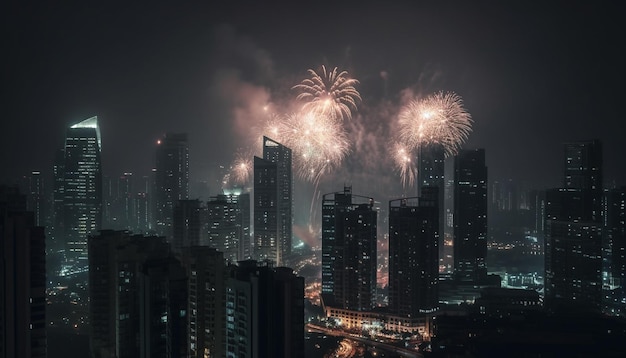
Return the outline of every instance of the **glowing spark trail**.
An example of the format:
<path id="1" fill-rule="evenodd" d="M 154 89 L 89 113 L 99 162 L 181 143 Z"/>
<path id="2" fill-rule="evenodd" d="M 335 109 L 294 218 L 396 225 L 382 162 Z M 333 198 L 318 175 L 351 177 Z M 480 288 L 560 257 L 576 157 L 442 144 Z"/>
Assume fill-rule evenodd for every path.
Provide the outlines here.
<path id="1" fill-rule="evenodd" d="M 353 85 L 360 83 L 356 79 L 348 78 L 347 71 L 338 72 L 336 67 L 331 71 L 327 71 L 325 66 L 321 65 L 322 72 L 318 74 L 315 70 L 309 69 L 308 71 L 311 76 L 292 88 L 301 92 L 296 99 L 306 101 L 303 108 L 305 110 L 314 112 L 329 117 L 334 120 L 352 119 L 352 111 L 357 109 L 357 101 L 361 100 L 360 94 Z"/>
<path id="2" fill-rule="evenodd" d="M 397 171 L 399 172 L 402 179 L 402 183 L 404 187 L 410 186 L 414 184 L 417 174 L 417 168 L 411 159 L 413 153 L 400 143 L 396 143 L 392 149 L 391 155 L 393 159 L 394 165 Z"/>

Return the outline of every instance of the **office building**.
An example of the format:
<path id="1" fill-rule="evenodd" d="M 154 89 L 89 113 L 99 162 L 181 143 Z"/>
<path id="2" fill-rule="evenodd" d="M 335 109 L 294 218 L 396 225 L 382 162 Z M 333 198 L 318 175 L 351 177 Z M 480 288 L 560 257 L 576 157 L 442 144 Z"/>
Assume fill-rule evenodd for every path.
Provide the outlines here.
<path id="1" fill-rule="evenodd" d="M 377 256 L 377 212 L 373 209 L 374 202 L 373 198 L 356 195 L 352 194 L 352 187 L 345 187 L 343 192 L 336 192 L 323 195 L 322 206 L 322 296 L 326 305 L 341 308 L 360 311 L 373 309 L 375 301 Z"/>
<path id="2" fill-rule="evenodd" d="M 545 246 L 545 306 L 552 312 L 573 312 L 571 311 L 599 313 L 601 309 L 602 285 L 602 247 L 603 227 L 601 218 L 602 184 L 602 160 L 601 143 L 597 141 L 568 142 L 564 146 L 565 151 L 564 166 L 564 187 L 546 190 Z"/>
<path id="3" fill-rule="evenodd" d="M 623 186 L 618 188 L 608 189 L 605 193 L 604 205 L 605 211 L 603 250 L 603 267 L 604 293 L 603 312 L 608 315 L 615 316 L 626 317 L 626 187 Z"/>
<path id="4" fill-rule="evenodd" d="M 160 235 L 171 238 L 173 231 L 173 211 L 177 201 L 189 198 L 189 154 L 187 133 L 167 133 L 160 139 L 157 142 L 155 161 L 155 189 L 154 193 L 155 203 L 155 212 L 156 232 Z"/>
<path id="5" fill-rule="evenodd" d="M 446 212 L 445 207 L 445 150 L 441 144 L 433 144 L 426 146 L 420 146 L 419 150 L 420 154 L 418 160 L 419 164 L 418 173 L 418 184 L 417 196 L 422 195 L 422 187 L 434 187 L 438 189 L 437 204 L 439 212 L 438 226 L 439 239 L 438 246 L 440 251 L 439 255 L 441 258 L 444 254 L 444 245 L 445 221 Z"/>
<path id="6" fill-rule="evenodd" d="M 223 194 L 211 197 L 207 203 L 208 229 L 208 245 L 215 248 L 224 253 L 226 261 L 234 263 L 238 261 L 250 258 L 251 245 L 250 240 L 250 194 L 244 192 L 239 188 L 232 189 L 224 189 Z"/>
<path id="7" fill-rule="evenodd" d="M 487 194 L 487 168 L 485 162 L 485 149 L 475 149 L 473 150 L 461 150 L 454 159 L 454 215 L 453 242 L 454 278 L 459 281 L 479 283 L 484 282 L 487 276 L 486 260 L 487 250 L 487 211 L 488 207 Z"/>
<path id="8" fill-rule="evenodd" d="M 69 263 L 76 269 L 81 270 L 87 267 L 87 236 L 96 233 L 101 228 L 102 220 L 102 196 L 101 137 L 97 117 L 95 116 L 84 120 L 68 128 L 65 141 L 63 195 L 63 223 L 66 246 L 66 257 Z"/>
<path id="9" fill-rule="evenodd" d="M 439 232 L 439 216 L 437 187 L 422 187 L 422 197 L 396 199 L 389 202 L 389 309 L 391 313 L 405 317 L 417 317 L 421 314 L 435 311 L 439 304 L 438 290 L 439 270 L 438 254 Z"/>
<path id="10" fill-rule="evenodd" d="M 292 196 L 292 153 L 291 149 L 267 137 L 263 137 L 263 158 L 254 157 L 254 249 L 254 255 L 259 261 L 270 260 L 281 266 L 284 259 L 289 257 L 291 253 L 292 237 Z"/>
<path id="11" fill-rule="evenodd" d="M 47 350 L 46 329 L 46 260 L 44 227 L 36 226 L 34 213 L 26 210 L 26 197 L 15 188 L 0 186 L 0 331 L 0 357 L 31 358 L 45 358 Z"/>

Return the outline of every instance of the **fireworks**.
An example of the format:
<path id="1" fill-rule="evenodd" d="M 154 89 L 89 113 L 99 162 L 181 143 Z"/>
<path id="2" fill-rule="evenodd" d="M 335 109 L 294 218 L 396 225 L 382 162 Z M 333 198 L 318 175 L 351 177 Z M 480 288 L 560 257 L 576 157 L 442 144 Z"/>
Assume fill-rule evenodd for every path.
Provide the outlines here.
<path id="1" fill-rule="evenodd" d="M 418 160 L 419 149 L 433 145 L 442 145 L 446 156 L 455 155 L 472 130 L 472 120 L 470 115 L 463 107 L 462 99 L 454 93 L 438 92 L 425 98 L 413 100 L 401 110 L 398 119 L 400 132 L 399 136 L 400 142 L 394 149 L 393 156 L 396 169 L 400 174 L 404 186 L 413 184 L 418 170 L 416 166 L 410 162 L 411 153 L 418 152 L 414 157 Z"/>
<path id="2" fill-rule="evenodd" d="M 239 151 L 236 155 L 235 159 L 230 167 L 230 172 L 226 175 L 225 179 L 226 183 L 231 183 L 245 185 L 249 181 L 251 174 L 253 165 L 252 164 L 252 160 L 253 156 L 252 153 L 243 152 Z"/>
<path id="3" fill-rule="evenodd" d="M 294 164 L 297 174 L 305 180 L 316 181 L 323 175 L 331 171 L 339 165 L 347 153 L 350 147 L 346 132 L 340 123 L 313 111 L 299 113 L 293 113 L 282 117 L 274 116 L 267 122 L 265 133 L 273 139 L 292 149 Z"/>
<path id="4" fill-rule="evenodd" d="M 414 149 L 420 146 L 432 144 L 439 144 L 443 146 L 447 156 L 456 154 L 462 144 L 467 138 L 472 129 L 471 127 L 472 121 L 470 114 L 463 108 L 462 99 L 454 93 L 438 92 L 423 99 L 411 101 L 399 114 L 400 139 L 409 149 Z"/>
<path id="5" fill-rule="evenodd" d="M 413 163 L 411 159 L 412 152 L 403 145 L 397 142 L 392 149 L 391 156 L 393 159 L 394 165 L 397 171 L 399 172 L 402 179 L 402 183 L 404 187 L 412 185 L 415 181 L 417 174 L 417 167 Z"/>
<path id="6" fill-rule="evenodd" d="M 351 111 L 357 109 L 357 100 L 361 100 L 360 94 L 353 85 L 360 83 L 356 79 L 348 78 L 347 71 L 338 72 L 336 67 L 331 71 L 327 71 L 325 66 L 322 65 L 322 72 L 319 74 L 310 68 L 308 71 L 312 78 L 304 79 L 301 83 L 291 88 L 301 92 L 296 99 L 306 101 L 302 110 L 311 111 L 323 115 L 335 120 L 351 119 L 352 115 Z"/>
<path id="7" fill-rule="evenodd" d="M 287 116 L 284 125 L 287 145 L 291 147 L 295 153 L 294 158 L 298 175 L 307 180 L 314 181 L 321 176 L 331 171 L 339 165 L 349 150 L 350 144 L 345 131 L 341 124 L 315 112 L 308 112 L 301 114 L 292 114 Z"/>

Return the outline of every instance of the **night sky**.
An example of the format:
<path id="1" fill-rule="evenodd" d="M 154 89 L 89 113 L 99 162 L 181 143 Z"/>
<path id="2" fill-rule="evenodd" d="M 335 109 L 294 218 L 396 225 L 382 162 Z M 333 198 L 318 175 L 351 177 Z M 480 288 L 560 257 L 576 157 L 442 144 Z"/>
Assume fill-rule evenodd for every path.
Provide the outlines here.
<path id="1" fill-rule="evenodd" d="M 11 182 L 35 169 L 50 174 L 55 150 L 62 146 L 66 127 L 88 117 L 98 115 L 102 133 L 104 173 L 113 176 L 129 171 L 143 176 L 153 167 L 155 140 L 166 131 L 189 132 L 192 181 L 209 181 L 213 195 L 218 191 L 219 165 L 229 166 L 235 151 L 254 149 L 253 130 L 264 120 L 262 107 L 267 105 L 284 112 L 297 94 L 290 88 L 308 76 L 307 68 L 338 67 L 360 81 L 357 87 L 363 100 L 348 127 L 355 143 L 341 170 L 323 179 L 318 189 L 324 192 L 341 190 L 344 183 L 352 183 L 354 192 L 374 196 L 383 203 L 403 192 L 399 176 L 393 171 L 386 154 L 397 112 L 409 95 L 426 95 L 440 90 L 457 92 L 474 121 L 473 131 L 463 148 L 485 148 L 491 181 L 510 179 L 538 188 L 561 186 L 563 145 L 565 141 L 598 138 L 604 142 L 605 185 L 626 183 L 623 101 L 625 77 L 625 19 L 619 2 L 550 2 L 424 2 L 412 1 L 316 2 L 199 1 L 175 2 L 41 2 L 11 1 L 3 6 L 2 105 L 0 182 Z M 313 191 L 310 183 L 299 183 L 303 191 Z"/>

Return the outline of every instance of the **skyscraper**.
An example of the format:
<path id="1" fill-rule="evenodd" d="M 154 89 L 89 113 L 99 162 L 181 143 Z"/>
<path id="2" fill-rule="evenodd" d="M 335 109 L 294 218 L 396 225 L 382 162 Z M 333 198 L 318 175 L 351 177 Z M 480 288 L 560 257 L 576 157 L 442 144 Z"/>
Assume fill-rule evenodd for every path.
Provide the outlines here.
<path id="1" fill-rule="evenodd" d="M 601 308 L 602 284 L 602 223 L 601 218 L 602 184 L 602 160 L 601 143 L 597 141 L 581 141 L 564 144 L 565 159 L 564 187 L 546 190 L 545 258 L 545 305 L 549 310 L 555 312 L 573 309 L 598 313 Z"/>
<path id="2" fill-rule="evenodd" d="M 90 344 L 92 357 L 187 357 L 187 309 L 187 276 L 181 264 L 172 254 L 169 245 L 163 237 L 145 237 L 141 235 L 132 235 L 125 231 L 102 230 L 98 235 L 89 236 L 89 258 L 90 262 L 89 279 L 90 314 L 91 324 Z"/>
<path id="3" fill-rule="evenodd" d="M 235 189 L 225 190 L 223 194 L 211 197 L 207 203 L 208 229 L 208 245 L 217 249 L 224 253 L 224 258 L 228 261 L 234 263 L 238 261 L 250 258 L 250 198 L 249 193 L 244 193 L 240 188 Z"/>
<path id="4" fill-rule="evenodd" d="M 44 227 L 35 225 L 35 218 L 34 213 L 26 210 L 26 197 L 15 188 L 0 186 L 0 357 L 33 358 L 45 358 L 47 345 L 46 334 L 46 260 Z"/>
<path id="5" fill-rule="evenodd" d="M 277 265 L 281 265 L 284 259 L 290 255 L 292 242 L 292 150 L 271 139 L 263 137 L 263 158 L 254 157 L 254 256 L 261 261 L 268 259 L 274 261 Z"/>
<path id="6" fill-rule="evenodd" d="M 422 194 L 421 188 L 426 187 L 434 187 L 438 188 L 437 205 L 439 212 L 439 225 L 438 229 L 439 237 L 439 241 L 438 246 L 440 251 L 439 256 L 443 256 L 444 252 L 445 214 L 446 216 L 445 203 L 445 150 L 441 144 L 432 144 L 427 146 L 420 146 L 419 150 L 420 154 L 418 160 L 419 165 L 418 172 L 418 196 Z"/>
<path id="7" fill-rule="evenodd" d="M 438 259 L 439 227 L 438 192 L 438 187 L 422 187 L 422 197 L 396 199 L 389 202 L 389 308 L 392 313 L 406 317 L 417 317 L 420 313 L 433 312 L 438 306 L 438 281 L 439 266 Z"/>
<path id="8" fill-rule="evenodd" d="M 202 206 L 200 200 L 179 200 L 175 205 L 173 217 L 173 236 L 171 242 L 173 252 L 180 254 L 184 248 L 206 244 L 206 207 Z"/>
<path id="9" fill-rule="evenodd" d="M 605 218 L 603 252 L 603 258 L 605 282 L 604 286 L 605 290 L 604 297 L 605 301 L 603 305 L 604 313 L 615 316 L 626 317 L 626 186 L 610 189 L 605 192 Z"/>
<path id="10" fill-rule="evenodd" d="M 171 238 L 173 227 L 173 210 L 178 200 L 188 199 L 189 195 L 189 160 L 188 139 L 186 133 L 167 133 L 157 142 L 155 168 L 155 212 L 156 230 L 158 234 Z"/>
<path id="11" fill-rule="evenodd" d="M 71 126 L 66 133 L 64 160 L 63 205 L 64 227 L 66 245 L 66 257 L 69 262 L 76 264 L 79 268 L 87 266 L 87 236 L 100 230 L 102 221 L 102 180 L 101 157 L 101 137 L 97 117 L 94 116 Z"/>
<path id="12" fill-rule="evenodd" d="M 352 194 L 352 187 L 345 187 L 343 192 L 324 194 L 322 202 L 322 293 L 327 305 L 353 310 L 366 311 L 373 308 L 376 288 L 377 240 L 377 213 L 373 208 L 374 199 Z"/>
<path id="13" fill-rule="evenodd" d="M 487 212 L 488 208 L 487 193 L 487 168 L 485 164 L 485 149 L 475 149 L 473 150 L 461 150 L 454 159 L 454 236 L 453 241 L 454 277 L 460 281 L 479 283 L 483 282 L 487 277 L 486 259 L 487 249 Z"/>
<path id="14" fill-rule="evenodd" d="M 236 357 L 240 358 L 253 357 L 304 357 L 304 278 L 296 275 L 291 268 L 283 267 L 272 267 L 271 262 L 259 263 L 253 260 L 240 261 L 238 266 L 231 266 L 231 273 L 226 285 L 226 357 Z"/>
<path id="15" fill-rule="evenodd" d="M 225 287 L 228 274 L 223 253 L 207 246 L 194 246 L 183 249 L 182 261 L 188 275 L 189 311 L 188 338 L 191 358 L 216 357 L 224 357 L 226 345 L 226 326 L 225 313 L 226 309 L 225 298 Z"/>

